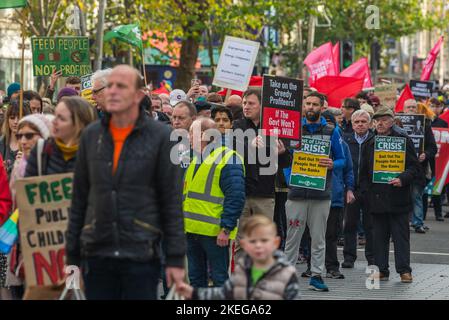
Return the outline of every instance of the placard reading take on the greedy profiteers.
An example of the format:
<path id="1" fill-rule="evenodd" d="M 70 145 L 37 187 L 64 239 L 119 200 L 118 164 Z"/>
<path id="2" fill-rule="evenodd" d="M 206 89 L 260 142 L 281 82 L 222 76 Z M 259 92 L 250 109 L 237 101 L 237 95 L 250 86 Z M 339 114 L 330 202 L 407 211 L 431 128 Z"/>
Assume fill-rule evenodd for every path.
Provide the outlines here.
<path id="1" fill-rule="evenodd" d="M 293 161 L 290 179 L 290 186 L 294 186 L 299 187 L 318 190 L 325 190 L 326 186 L 327 168 L 319 165 L 320 158 L 329 158 L 331 144 L 330 141 L 313 138 L 303 137 L 301 143 L 301 149 L 293 153 Z"/>
<path id="2" fill-rule="evenodd" d="M 82 76 L 91 73 L 91 69 L 89 49 L 89 37 L 32 37 L 31 40 L 33 59 L 33 70 L 34 76 L 49 76 L 56 70 L 61 70 L 64 77 L 71 76 Z"/>
<path id="3" fill-rule="evenodd" d="M 300 140 L 301 132 L 301 113 L 303 86 L 303 81 L 291 78 L 270 76 L 264 75 L 263 79 L 262 106 L 261 120 L 262 128 L 266 130 L 265 134 L 269 136 L 277 135 L 280 138 L 294 140 Z"/>
<path id="4" fill-rule="evenodd" d="M 16 181 L 17 201 L 20 214 L 20 238 L 25 270 L 26 283 L 27 287 L 40 287 L 57 285 L 64 281 L 65 275 L 64 271 L 66 234 L 69 210 L 71 205 L 73 173 L 50 175 L 20 179 Z"/>
<path id="5" fill-rule="evenodd" d="M 373 183 L 388 183 L 395 178 L 397 178 L 405 169 L 406 145 L 406 138 L 401 137 L 375 136 L 374 152 L 373 173 Z"/>
<path id="6" fill-rule="evenodd" d="M 226 36 L 223 45 L 213 81 L 213 85 L 234 90 L 243 91 L 247 89 L 253 70 L 255 61 L 257 56 L 260 44 L 256 42 L 230 36 Z"/>

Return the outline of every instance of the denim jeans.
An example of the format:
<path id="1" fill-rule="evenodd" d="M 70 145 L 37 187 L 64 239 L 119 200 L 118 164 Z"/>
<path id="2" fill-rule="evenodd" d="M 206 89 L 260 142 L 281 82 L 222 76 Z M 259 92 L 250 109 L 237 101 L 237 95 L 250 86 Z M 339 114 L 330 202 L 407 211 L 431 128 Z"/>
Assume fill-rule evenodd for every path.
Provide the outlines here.
<path id="1" fill-rule="evenodd" d="M 208 267 L 210 267 L 210 273 L 214 287 L 222 286 L 228 278 L 229 258 L 229 245 L 225 247 L 221 247 L 217 245 L 217 237 L 207 236 L 195 234 L 187 233 L 187 246 L 188 272 L 190 284 L 195 288 L 204 287 L 208 287 Z"/>
<path id="2" fill-rule="evenodd" d="M 423 202 L 422 198 L 423 198 L 424 187 L 414 184 L 413 183 L 412 189 L 413 209 L 413 215 L 412 224 L 415 225 L 415 228 L 424 226 L 423 225 L 424 214 L 423 207 Z"/>
<path id="3" fill-rule="evenodd" d="M 133 261 L 128 259 L 104 258 L 88 258 L 82 262 L 82 270 L 87 300 L 157 300 L 157 289 L 160 273 L 160 262 L 157 260 L 142 262 Z"/>

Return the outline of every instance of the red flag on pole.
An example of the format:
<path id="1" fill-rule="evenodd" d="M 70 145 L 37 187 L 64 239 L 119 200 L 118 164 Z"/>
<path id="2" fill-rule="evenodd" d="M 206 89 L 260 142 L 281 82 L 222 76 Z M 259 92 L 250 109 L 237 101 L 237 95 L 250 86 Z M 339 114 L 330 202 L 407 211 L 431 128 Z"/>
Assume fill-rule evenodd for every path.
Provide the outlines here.
<path id="1" fill-rule="evenodd" d="M 314 86 L 315 82 L 322 77 L 327 76 L 335 76 L 339 74 L 339 71 L 335 69 L 333 54 L 333 48 L 331 42 L 327 42 L 309 53 L 309 54 L 304 61 L 304 64 L 307 65 L 309 72 L 310 72 L 309 83 L 310 86 Z"/>
<path id="2" fill-rule="evenodd" d="M 340 73 L 341 76 L 358 78 L 359 79 L 364 79 L 363 88 L 364 89 L 369 89 L 374 87 L 371 80 L 370 70 L 368 64 L 368 59 L 365 57 L 363 57 L 345 69 Z"/>
<path id="3" fill-rule="evenodd" d="M 334 69 L 337 73 L 338 76 L 340 69 L 340 42 L 337 42 L 333 47 L 332 51 L 334 64 Z"/>
<path id="4" fill-rule="evenodd" d="M 326 76 L 319 79 L 315 82 L 314 88 L 318 90 L 318 92 L 325 94 L 327 97 L 329 106 L 333 107 L 340 108 L 342 104 L 342 101 L 346 98 L 353 97 L 362 90 L 363 83 L 363 79 L 358 79 L 353 77 L 333 76 Z"/>
<path id="5" fill-rule="evenodd" d="M 428 81 L 430 78 L 435 63 L 438 55 L 440 51 L 444 38 L 445 37 L 441 36 L 434 47 L 432 49 L 429 53 L 425 61 L 424 61 L 422 73 L 420 79 L 422 81 Z"/>
<path id="6" fill-rule="evenodd" d="M 402 112 L 403 110 L 405 101 L 409 99 L 414 99 L 413 93 L 412 92 L 409 86 L 409 84 L 406 84 L 397 102 L 396 101 L 395 110 L 394 108 L 395 113 Z"/>

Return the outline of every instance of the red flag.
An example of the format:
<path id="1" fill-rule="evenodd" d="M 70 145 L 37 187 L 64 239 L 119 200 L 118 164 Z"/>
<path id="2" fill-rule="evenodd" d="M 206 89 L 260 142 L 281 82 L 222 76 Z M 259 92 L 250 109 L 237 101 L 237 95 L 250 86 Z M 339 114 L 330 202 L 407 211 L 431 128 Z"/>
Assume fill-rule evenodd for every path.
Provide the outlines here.
<path id="1" fill-rule="evenodd" d="M 432 128 L 437 146 L 438 146 L 438 152 L 435 158 L 435 179 L 434 188 L 435 194 L 441 194 L 443 187 L 449 183 L 449 129 L 445 128 Z"/>
<path id="2" fill-rule="evenodd" d="M 449 109 L 447 110 L 440 115 L 439 118 L 447 122 L 448 124 L 449 122 Z"/>
<path id="3" fill-rule="evenodd" d="M 368 64 L 368 59 L 365 57 L 363 57 L 345 69 L 340 73 L 341 76 L 350 77 L 354 77 L 360 79 L 364 79 L 363 88 L 364 89 L 372 88 L 374 87 L 371 80 L 370 71 Z"/>
<path id="4" fill-rule="evenodd" d="M 314 50 L 308 55 L 304 61 L 304 64 L 307 65 L 308 69 L 310 73 L 309 84 L 312 86 L 314 86 L 315 81 L 322 77 L 327 76 L 335 76 L 339 74 L 338 70 L 336 70 L 334 64 L 332 42 L 327 42 Z"/>
<path id="5" fill-rule="evenodd" d="M 314 88 L 318 90 L 318 92 L 325 94 L 327 97 L 329 106 L 333 107 L 340 108 L 342 104 L 342 101 L 346 98 L 353 97 L 362 90 L 363 83 L 363 79 L 358 79 L 353 77 L 331 76 L 326 76 L 317 80 L 314 85 Z"/>
<path id="6" fill-rule="evenodd" d="M 340 70 L 340 42 L 336 42 L 336 43 L 333 47 L 332 51 L 334 64 L 334 69 L 337 73 L 337 76 Z"/>
<path id="7" fill-rule="evenodd" d="M 263 77 L 261 76 L 251 76 L 248 87 L 262 87 L 263 81 Z M 231 94 L 229 95 L 238 95 L 241 97 L 242 97 L 244 92 L 235 90 L 231 90 Z M 218 92 L 217 93 L 222 96 L 225 97 L 228 89 L 225 88 Z"/>
<path id="8" fill-rule="evenodd" d="M 412 92 L 409 86 L 409 84 L 406 84 L 399 98 L 396 103 L 394 111 L 396 112 L 394 113 L 402 112 L 403 110 L 405 101 L 409 99 L 414 99 L 413 93 Z"/>
<path id="9" fill-rule="evenodd" d="M 422 81 L 428 81 L 430 78 L 435 63 L 438 55 L 440 51 L 444 38 L 445 37 L 441 36 L 436 44 L 429 53 L 425 61 L 424 61 L 422 73 L 420 79 Z"/>

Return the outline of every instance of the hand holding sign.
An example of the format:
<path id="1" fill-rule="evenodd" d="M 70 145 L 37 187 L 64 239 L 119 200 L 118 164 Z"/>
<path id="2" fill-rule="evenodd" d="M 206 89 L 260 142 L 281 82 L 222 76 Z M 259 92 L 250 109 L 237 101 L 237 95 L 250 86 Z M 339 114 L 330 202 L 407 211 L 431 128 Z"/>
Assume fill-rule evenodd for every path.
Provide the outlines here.
<path id="1" fill-rule="evenodd" d="M 329 158 L 323 158 L 319 159 L 319 165 L 325 167 L 329 168 L 327 169 L 332 169 L 333 167 L 333 160 Z"/>
<path id="2" fill-rule="evenodd" d="M 395 187 L 402 187 L 402 183 L 400 179 L 398 178 L 396 178 L 392 180 L 387 184 L 393 185 Z"/>
<path id="3" fill-rule="evenodd" d="M 51 75 L 50 80 L 50 89 L 54 90 L 56 83 L 61 76 L 62 75 L 62 71 L 60 70 L 56 71 L 56 68 Z"/>

